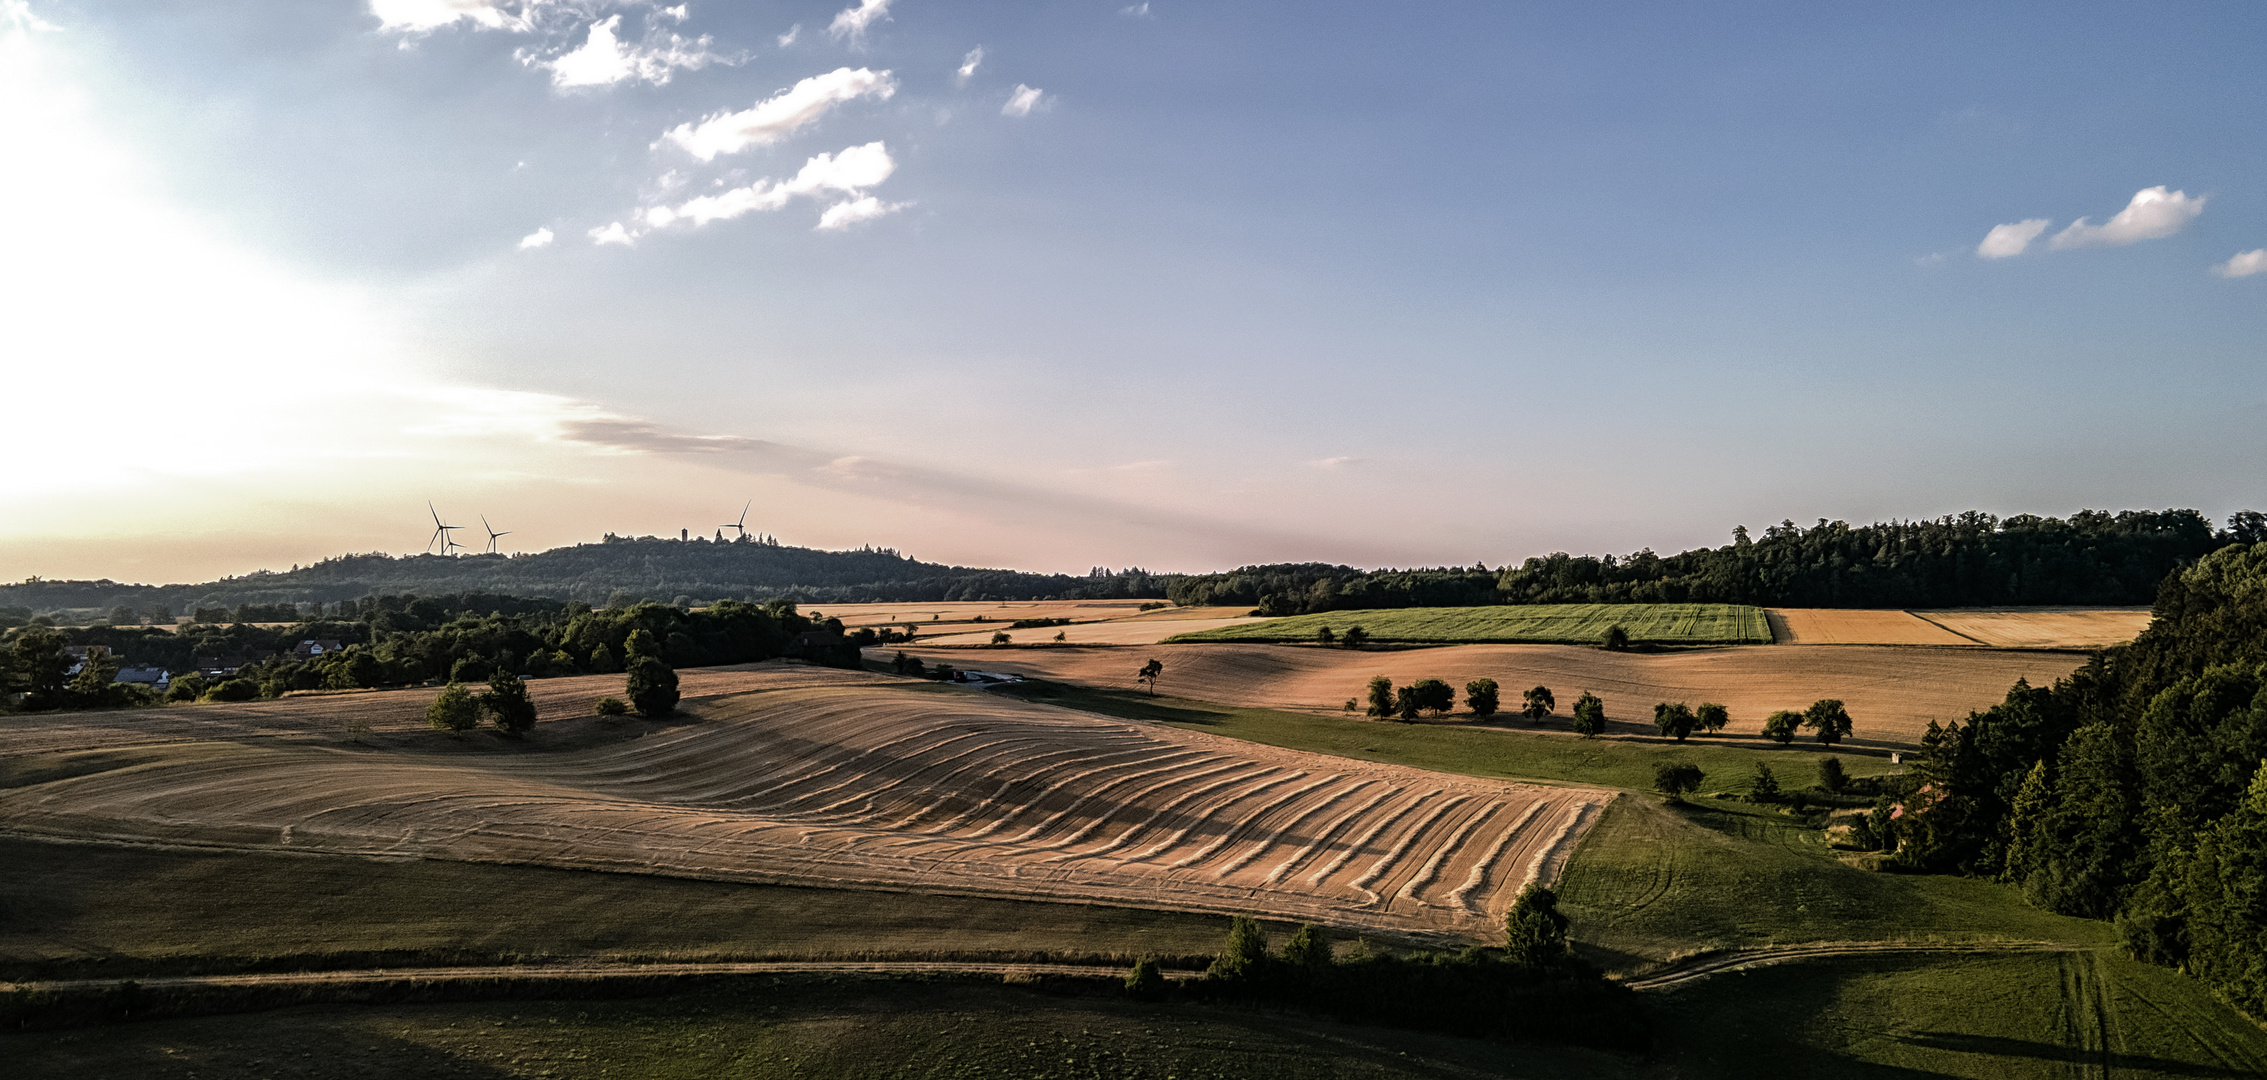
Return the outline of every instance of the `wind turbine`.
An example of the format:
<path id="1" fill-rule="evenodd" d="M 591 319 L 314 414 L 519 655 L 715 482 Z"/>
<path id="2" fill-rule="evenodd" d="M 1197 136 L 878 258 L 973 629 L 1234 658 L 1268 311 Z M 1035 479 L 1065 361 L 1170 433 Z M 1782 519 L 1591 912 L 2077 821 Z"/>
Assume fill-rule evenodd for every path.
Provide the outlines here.
<path id="1" fill-rule="evenodd" d="M 437 529 L 429 541 L 427 551 L 431 553 L 437 542 L 441 546 L 440 554 L 447 555 L 451 549 L 464 546 L 455 542 L 449 533 L 462 527 L 445 525 L 439 519 L 437 511 L 429 501 L 429 509 Z"/>
<path id="2" fill-rule="evenodd" d="M 494 530 L 482 514 L 483 527 L 488 533 L 489 538 L 487 544 L 486 553 L 499 553 L 496 541 L 499 537 L 510 534 L 509 530 L 500 532 Z"/>
<path id="3" fill-rule="evenodd" d="M 744 526 L 745 518 L 752 503 L 752 498 L 744 507 L 737 523 L 722 524 L 719 528 L 732 528 L 736 530 L 736 539 L 745 539 L 746 533 Z"/>

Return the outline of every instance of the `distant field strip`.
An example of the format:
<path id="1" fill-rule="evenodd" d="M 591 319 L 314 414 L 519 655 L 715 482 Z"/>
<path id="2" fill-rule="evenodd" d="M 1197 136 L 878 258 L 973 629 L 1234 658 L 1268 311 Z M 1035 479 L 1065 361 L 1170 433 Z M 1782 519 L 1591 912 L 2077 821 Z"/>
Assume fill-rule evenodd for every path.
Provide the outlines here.
<path id="1" fill-rule="evenodd" d="M 430 752 L 288 741 L 171 743 L 101 753 L 80 773 L 9 789 L 0 807 L 0 829 L 44 835 L 518 863 L 827 886 L 872 886 L 1275 916 L 1421 937 L 1498 938 L 1501 915 L 1538 869 L 1557 866 L 1611 792 L 1486 780 L 1295 752 L 962 691 L 865 684 L 741 694 L 695 704 L 696 721 L 597 747 Z M 295 705 L 315 717 L 327 702 L 312 698 Z"/>
<path id="2" fill-rule="evenodd" d="M 1178 635 L 1169 642 L 1313 642 L 1325 626 L 1338 635 L 1358 624 L 1373 642 L 1425 644 L 1497 643 L 1508 644 L 1597 644 L 1612 626 L 1623 626 L 1633 642 L 1692 645 L 1770 644 L 1774 639 L 1762 608 L 1739 605 L 1707 604 L 1567 604 L 1359 610 L 1284 617 Z"/>
<path id="3" fill-rule="evenodd" d="M 1915 611 L 1913 616 L 1979 644 L 2009 648 L 2103 648 L 2131 641 L 2148 625 L 2152 614 L 2147 608 L 2087 610 L 2005 610 Z"/>

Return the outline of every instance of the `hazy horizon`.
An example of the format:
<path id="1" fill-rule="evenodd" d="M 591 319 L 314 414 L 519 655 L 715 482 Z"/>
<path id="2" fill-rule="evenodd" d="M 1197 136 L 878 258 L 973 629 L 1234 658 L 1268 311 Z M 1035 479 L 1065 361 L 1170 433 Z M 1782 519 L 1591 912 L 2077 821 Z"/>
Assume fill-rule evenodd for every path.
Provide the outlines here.
<path id="1" fill-rule="evenodd" d="M 1986 10 L 1646 4 L 1627 8 L 936 4 L 921 0 L 673 6 L 612 0 L 354 0 L 169 6 L 0 0 L 0 131 L 16 160 L 0 187 L 20 213 L 0 262 L 0 344 L 26 465 L 0 474 L 0 576 L 194 582 L 355 552 L 419 550 L 431 499 L 452 524 L 510 530 L 506 549 L 540 550 L 617 534 L 708 534 L 754 499 L 747 526 L 802 547 L 888 546 L 929 562 L 1077 573 L 1097 564 L 1192 572 L 1274 561 L 1497 566 L 1536 554 L 1720 546 L 1736 524 L 2196 507 L 2215 519 L 2262 503 L 2267 167 L 2252 121 L 2267 94 L 2254 49 L 2267 13 L 2231 6 L 2010 5 Z"/>

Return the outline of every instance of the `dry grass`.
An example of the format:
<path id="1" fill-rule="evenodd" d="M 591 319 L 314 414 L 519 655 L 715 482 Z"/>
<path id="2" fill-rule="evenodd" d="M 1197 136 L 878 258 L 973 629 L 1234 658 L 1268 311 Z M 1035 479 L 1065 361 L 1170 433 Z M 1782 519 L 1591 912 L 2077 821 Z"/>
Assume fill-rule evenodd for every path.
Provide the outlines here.
<path id="1" fill-rule="evenodd" d="M 1977 643 L 1902 610 L 1775 608 L 1766 611 L 1776 645 L 1834 644 L 1964 646 Z"/>
<path id="2" fill-rule="evenodd" d="M 2120 609 L 2030 609 L 1919 611 L 1912 614 L 1960 637 L 1983 645 L 2010 648 L 2097 649 L 2132 641 L 2147 626 L 2152 614 L 2147 608 Z"/>

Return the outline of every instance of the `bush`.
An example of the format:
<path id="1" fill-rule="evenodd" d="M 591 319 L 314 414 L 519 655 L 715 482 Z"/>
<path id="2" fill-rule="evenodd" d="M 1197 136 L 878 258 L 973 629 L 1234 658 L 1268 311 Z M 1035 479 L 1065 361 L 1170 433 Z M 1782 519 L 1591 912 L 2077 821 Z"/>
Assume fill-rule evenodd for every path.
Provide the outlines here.
<path id="1" fill-rule="evenodd" d="M 1318 644 L 1328 647 L 1336 643 L 1336 636 L 1330 627 L 1326 625 L 1319 629 L 1317 637 Z"/>
<path id="2" fill-rule="evenodd" d="M 1249 916 L 1239 915 L 1233 917 L 1227 942 L 1204 974 L 1208 981 L 1233 983 L 1255 979 L 1263 973 L 1269 959 L 1266 933 L 1257 921 Z"/>
<path id="3" fill-rule="evenodd" d="M 680 698 L 678 677 L 672 669 L 655 656 L 637 651 L 628 666 L 626 692 L 632 705 L 640 715 L 650 718 L 665 716 L 673 712 Z"/>
<path id="4" fill-rule="evenodd" d="M 1012 642 L 1011 635 L 1005 631 L 997 631 L 992 634 L 989 644 L 996 645 L 1006 645 Z"/>
<path id="5" fill-rule="evenodd" d="M 228 678 L 207 690 L 200 696 L 199 700 L 210 702 L 240 702 L 254 700 L 260 698 L 260 687 L 258 682 L 252 679 L 243 677 Z"/>
<path id="6" fill-rule="evenodd" d="M 524 681 L 508 671 L 499 668 L 488 680 L 488 692 L 479 699 L 483 710 L 489 714 L 496 727 L 509 733 L 518 734 L 532 729 L 536 722 L 536 709 L 530 698 Z"/>
<path id="7" fill-rule="evenodd" d="M 1601 643 L 1601 648 L 1608 651 L 1626 651 L 1630 645 L 1630 639 L 1626 628 L 1617 624 L 1609 627 L 1602 636 Z"/>
<path id="8" fill-rule="evenodd" d="M 1411 689 L 1418 707 L 1430 712 L 1437 717 L 1443 715 L 1455 707 L 1455 691 L 1448 683 L 1436 678 L 1424 678 L 1414 683 Z"/>
<path id="9" fill-rule="evenodd" d="M 1489 678 L 1479 678 L 1467 683 L 1465 689 L 1467 706 L 1474 715 L 1483 718 L 1491 716 L 1498 711 L 1500 703 L 1500 691 L 1496 681 Z"/>
<path id="10" fill-rule="evenodd" d="M 1555 892 L 1538 884 L 1530 884 L 1520 894 L 1506 917 L 1507 938 L 1506 959 L 1527 968 L 1550 969 L 1564 966 L 1570 958 L 1568 939 L 1569 920 L 1558 911 Z"/>
<path id="11" fill-rule="evenodd" d="M 481 713 L 480 703 L 462 683 L 452 681 L 445 686 L 438 697 L 429 705 L 426 714 L 428 724 L 435 729 L 456 732 L 470 730 L 478 724 Z"/>
<path id="12" fill-rule="evenodd" d="M 1705 778 L 1704 772 L 1695 765 L 1687 763 L 1670 764 L 1666 763 L 1655 766 L 1655 789 L 1680 802 L 1685 794 L 1697 789 Z"/>
<path id="13" fill-rule="evenodd" d="M 1677 742 L 1683 742 L 1697 725 L 1697 719 L 1693 711 L 1683 703 L 1657 703 L 1654 718 L 1657 730 L 1663 736 L 1673 737 Z"/>
<path id="14" fill-rule="evenodd" d="M 629 710 L 629 705 L 619 698 L 610 695 L 599 698 L 594 704 L 594 714 L 605 716 L 616 716 L 626 714 Z"/>
<path id="15" fill-rule="evenodd" d="M 1802 720 L 1801 715 L 1787 710 L 1780 710 L 1769 715 L 1764 722 L 1763 735 L 1782 744 L 1790 744 L 1797 732 Z"/>
<path id="16" fill-rule="evenodd" d="M 1137 1000 L 1152 1001 L 1163 997 L 1168 989 L 1168 984 L 1157 961 L 1152 957 L 1143 957 L 1135 963 L 1124 981 L 1124 987 L 1127 995 Z"/>
<path id="17" fill-rule="evenodd" d="M 1357 625 L 1348 629 L 1341 637 L 1341 644 L 1344 648 L 1353 649 L 1360 649 L 1368 642 L 1369 636 L 1362 626 Z"/>
<path id="18" fill-rule="evenodd" d="M 1555 698 L 1551 690 L 1547 687 L 1539 685 L 1523 693 L 1523 713 L 1530 721 L 1539 722 L 1548 718 L 1555 708 Z"/>
<path id="19" fill-rule="evenodd" d="M 1781 797 L 1781 790 L 1774 774 L 1767 765 L 1759 761 L 1755 765 L 1754 775 L 1750 783 L 1749 800 L 1756 803 L 1771 803 L 1779 801 Z"/>
<path id="20" fill-rule="evenodd" d="M 1586 692 L 1574 704 L 1571 728 L 1585 737 L 1594 737 L 1606 730 L 1606 720 L 1602 700 L 1592 693 Z"/>
<path id="21" fill-rule="evenodd" d="M 1723 705 L 1716 703 L 1703 703 L 1694 710 L 1698 729 L 1710 734 L 1714 734 L 1724 729 L 1729 723 L 1728 709 Z"/>
<path id="22" fill-rule="evenodd" d="M 1312 923 L 1302 925 L 1287 942 L 1282 951 L 1282 961 L 1291 968 L 1311 973 L 1330 968 L 1335 960 L 1331 943 L 1325 931 Z"/>
<path id="23" fill-rule="evenodd" d="M 1843 792 L 1848 783 L 1847 773 L 1838 758 L 1829 755 L 1818 762 L 1818 786 L 1829 794 L 1839 794 Z"/>
<path id="24" fill-rule="evenodd" d="M 1395 712 L 1396 695 L 1391 679 L 1386 676 L 1380 675 L 1372 678 L 1367 685 L 1367 704 L 1366 715 L 1381 719 L 1393 716 Z"/>
<path id="25" fill-rule="evenodd" d="M 197 700 L 206 689 L 206 685 L 199 674 L 187 674 L 173 680 L 164 697 L 165 702 L 188 702 Z"/>
<path id="26" fill-rule="evenodd" d="M 1393 711 L 1395 717 L 1405 723 L 1413 723 L 1424 706 L 1414 686 L 1398 688 L 1395 692 Z"/>

